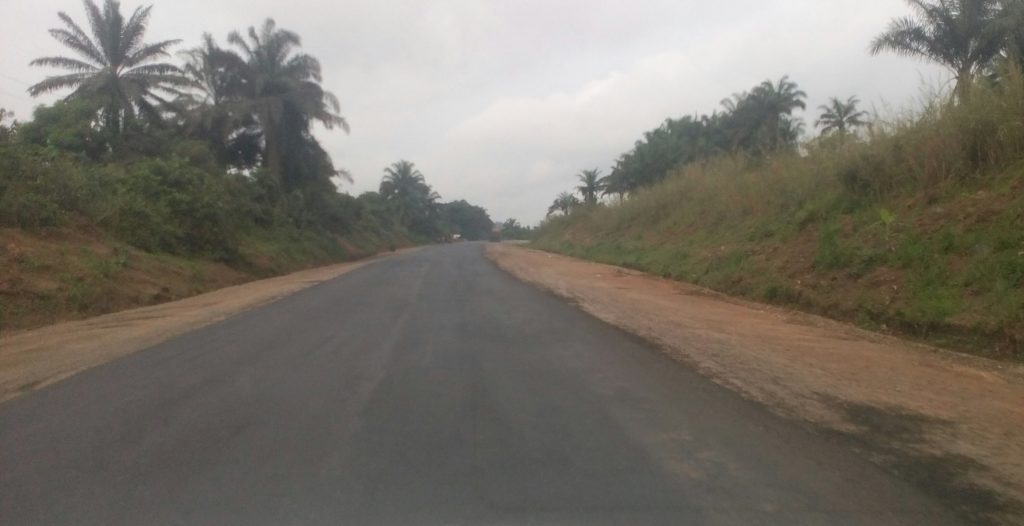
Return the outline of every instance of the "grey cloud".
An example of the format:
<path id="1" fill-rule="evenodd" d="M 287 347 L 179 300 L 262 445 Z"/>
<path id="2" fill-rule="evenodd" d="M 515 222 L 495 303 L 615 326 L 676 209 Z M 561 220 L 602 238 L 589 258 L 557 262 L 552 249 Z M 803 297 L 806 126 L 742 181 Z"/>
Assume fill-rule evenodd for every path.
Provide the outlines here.
<path id="1" fill-rule="evenodd" d="M 155 0 L 150 38 L 182 38 L 191 46 L 205 30 L 221 39 L 231 30 L 253 25 L 268 15 L 303 36 L 305 49 L 323 62 L 326 84 L 342 99 L 343 111 L 353 126 L 352 134 L 317 132 L 337 163 L 357 177 L 352 193 L 376 188 L 382 167 L 401 157 L 415 161 L 445 199 L 467 199 L 488 208 L 495 218 L 515 217 L 525 222 L 539 221 L 555 193 L 573 186 L 573 174 L 584 167 L 606 168 L 642 134 L 666 117 L 712 111 L 720 99 L 767 78 L 789 73 L 810 95 L 812 109 L 830 96 L 858 95 L 866 101 L 904 105 L 916 96 L 922 79 L 936 84 L 945 78 L 938 68 L 895 57 L 868 57 L 867 42 L 891 17 L 905 13 L 904 3 L 895 0 L 655 1 L 524 1 L 520 2 L 430 1 L 333 2 L 309 0 L 273 1 Z M 80 2 L 69 0 L 0 0 L 8 29 L 0 61 L 0 104 L 27 116 L 33 104 L 23 90 L 47 72 L 26 66 L 31 57 L 59 51 L 44 30 L 55 25 L 59 9 L 81 18 Z M 130 8 L 141 2 L 122 0 Z"/>

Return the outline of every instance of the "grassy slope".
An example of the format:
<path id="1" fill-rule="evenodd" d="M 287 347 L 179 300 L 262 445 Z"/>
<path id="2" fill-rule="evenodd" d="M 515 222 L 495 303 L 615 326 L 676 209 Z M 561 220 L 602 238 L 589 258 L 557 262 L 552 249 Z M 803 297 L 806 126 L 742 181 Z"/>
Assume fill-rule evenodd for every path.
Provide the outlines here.
<path id="1" fill-rule="evenodd" d="M 534 244 L 539 248 L 646 271 L 728 293 L 853 321 L 873 329 L 888 329 L 989 356 L 1021 358 L 1024 339 L 1024 161 L 1019 118 L 1016 113 L 1010 127 L 997 126 L 1000 143 L 983 143 L 988 164 L 977 163 L 968 171 L 958 163 L 979 150 L 955 147 L 962 139 L 950 134 L 952 115 L 854 148 L 851 155 L 815 153 L 807 157 L 783 157 L 755 164 L 739 159 L 722 159 L 703 166 L 691 166 L 620 204 L 577 211 L 569 217 L 552 219 L 542 227 Z M 865 198 L 841 183 L 842 176 L 866 165 L 889 181 L 893 172 L 906 178 L 901 184 Z M 979 129 L 974 120 L 963 128 Z"/>
<path id="2" fill-rule="evenodd" d="M 582 212 L 575 218 L 550 222 L 534 244 L 541 248 L 636 269 L 694 283 L 731 294 L 804 309 L 875 328 L 891 328 L 954 346 L 964 346 L 989 355 L 1019 353 L 1024 331 L 1024 230 L 1020 225 L 1024 207 L 1024 182 L 1019 171 L 988 187 L 948 189 L 935 195 L 895 198 L 879 207 L 895 212 L 897 219 L 887 227 L 881 220 L 879 210 L 872 208 L 827 214 L 814 208 L 752 211 L 744 218 L 726 218 L 699 207 L 681 210 L 661 208 Z"/>
<path id="3" fill-rule="evenodd" d="M 37 327 L 60 321 L 84 318 L 134 307 L 165 302 L 252 280 L 320 265 L 363 257 L 394 247 L 409 244 L 409 240 L 397 234 L 391 239 L 383 239 L 374 234 L 357 232 L 343 239 L 330 238 L 297 232 L 263 232 L 259 238 L 249 237 L 241 245 L 242 261 L 231 266 L 213 261 L 150 253 L 133 248 L 90 226 L 81 225 L 30 231 L 0 227 L 0 332 Z"/>

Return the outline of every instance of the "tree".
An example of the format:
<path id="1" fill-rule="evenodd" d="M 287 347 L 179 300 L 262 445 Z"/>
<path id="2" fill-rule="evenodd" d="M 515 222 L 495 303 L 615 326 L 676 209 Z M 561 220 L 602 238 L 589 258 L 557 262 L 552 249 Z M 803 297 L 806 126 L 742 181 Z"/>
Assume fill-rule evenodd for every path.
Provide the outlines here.
<path id="1" fill-rule="evenodd" d="M 14 118 L 14 113 L 1 107 L 0 109 L 0 143 L 5 143 L 10 142 L 16 133 L 17 127 L 17 122 Z M 11 124 L 4 124 L 7 119 L 11 120 Z"/>
<path id="2" fill-rule="evenodd" d="M 1005 58 L 1015 64 L 1019 68 L 1024 69 L 1024 2 L 1017 0 L 1009 0 L 1003 2 L 999 17 L 999 21 L 1002 26 L 1007 32 L 1007 41 L 1003 54 Z"/>
<path id="3" fill-rule="evenodd" d="M 547 215 L 549 216 L 557 212 L 561 212 L 564 215 L 568 215 L 574 209 L 581 205 L 581 203 L 575 195 L 569 192 L 561 192 L 556 198 L 550 207 L 549 207 Z"/>
<path id="4" fill-rule="evenodd" d="M 393 164 L 385 169 L 379 192 L 382 197 L 393 206 L 402 224 L 418 233 L 426 235 L 433 234 L 437 228 L 437 208 L 436 203 L 440 197 L 426 182 L 423 175 L 412 162 L 401 160 Z"/>
<path id="5" fill-rule="evenodd" d="M 203 33 L 201 45 L 180 53 L 185 63 L 182 69 L 191 91 L 184 95 L 192 105 L 217 107 L 224 105 L 242 93 L 245 80 L 242 76 L 246 65 L 237 54 L 220 47 L 209 33 Z"/>
<path id="6" fill-rule="evenodd" d="M 629 152 L 622 154 L 616 161 L 609 175 L 601 180 L 602 194 L 624 196 L 637 188 L 653 184 L 661 180 L 674 168 L 716 155 L 733 149 L 732 140 L 727 130 L 726 121 L 720 113 L 709 116 L 673 118 L 665 120 L 656 128 L 645 133 Z"/>
<path id="7" fill-rule="evenodd" d="M 514 240 L 526 240 L 532 238 L 532 236 L 534 231 L 532 227 L 528 227 L 521 225 L 515 218 L 511 218 L 504 221 L 501 226 L 501 234 L 503 239 Z"/>
<path id="8" fill-rule="evenodd" d="M 607 179 L 601 177 L 599 169 L 583 170 L 577 177 L 581 184 L 576 188 L 583 197 L 584 203 L 590 205 L 596 204 L 598 200 L 598 196 L 602 194 L 607 185 Z"/>
<path id="9" fill-rule="evenodd" d="M 806 109 L 805 99 L 807 94 L 785 75 L 777 82 L 766 80 L 749 91 L 735 94 L 721 102 L 725 113 L 713 115 L 704 119 L 708 127 L 706 135 L 709 148 L 725 144 L 731 151 L 763 154 L 795 147 L 803 128 L 803 123 L 792 115 L 796 109 Z"/>
<path id="10" fill-rule="evenodd" d="M 822 134 L 836 133 L 843 136 L 857 128 L 868 125 L 866 119 L 868 112 L 858 110 L 859 100 L 853 95 L 844 102 L 836 97 L 832 97 L 828 105 L 823 105 L 819 107 L 822 112 L 815 124 L 822 129 Z"/>
<path id="11" fill-rule="evenodd" d="M 241 103 L 245 85 L 245 62 L 236 54 L 219 46 L 210 34 L 204 34 L 202 45 L 180 53 L 184 60 L 183 72 L 188 84 L 177 102 L 184 115 L 186 131 L 191 134 L 209 143 L 222 164 L 243 167 L 252 167 L 259 162 L 262 145 L 262 133 L 253 114 L 247 113 L 248 107 Z"/>
<path id="12" fill-rule="evenodd" d="M 18 136 L 21 141 L 35 145 L 73 152 L 77 155 L 83 155 L 95 161 L 109 154 L 109 138 L 105 132 L 94 125 L 96 106 L 89 101 L 72 99 L 58 102 L 50 106 L 40 105 L 34 110 L 32 119 L 18 126 Z"/>
<path id="13" fill-rule="evenodd" d="M 34 96 L 65 89 L 74 89 L 68 98 L 84 98 L 93 100 L 98 106 L 105 129 L 115 134 L 121 133 L 141 115 L 152 122 L 160 122 L 162 109 L 168 105 L 167 97 L 175 95 L 184 81 L 177 66 L 157 60 L 169 56 L 168 49 L 180 41 L 167 40 L 151 44 L 142 42 L 152 7 L 139 7 L 126 21 L 120 10 L 120 3 L 114 0 L 106 0 L 102 10 L 91 0 L 83 0 L 92 35 L 91 37 L 64 12 L 57 13 L 65 27 L 50 29 L 50 34 L 58 41 L 78 54 L 79 58 L 59 56 L 37 58 L 30 65 L 63 68 L 73 73 L 51 76 L 29 88 L 29 93 Z"/>
<path id="14" fill-rule="evenodd" d="M 799 89 L 798 85 L 790 80 L 788 76 L 784 76 L 776 83 L 766 80 L 754 89 L 748 98 L 752 108 L 760 116 L 757 120 L 763 123 L 761 127 L 766 134 L 769 148 L 774 151 L 779 150 L 785 144 L 794 142 L 802 128 L 802 124 L 797 124 L 794 119 L 789 118 L 796 109 L 806 109 L 806 93 Z"/>
<path id="15" fill-rule="evenodd" d="M 1000 0 L 906 0 L 916 14 L 892 20 L 887 30 L 875 38 L 870 45 L 870 52 L 874 55 L 887 52 L 929 60 L 945 66 L 953 73 L 956 84 L 954 92 L 960 101 L 967 96 L 971 84 L 976 74 L 987 68 L 1005 47 L 1008 29 L 1000 15 Z"/>
<path id="16" fill-rule="evenodd" d="M 340 110 L 337 98 L 320 85 L 322 79 L 320 63 L 312 56 L 295 52 L 301 45 L 301 38 L 294 32 L 278 28 L 273 19 L 267 19 L 259 30 L 253 27 L 248 28 L 247 39 L 237 32 L 232 32 L 227 40 L 240 51 L 242 60 L 240 104 L 237 112 L 254 116 L 260 127 L 264 141 L 263 164 L 280 178 L 286 188 L 302 186 L 307 179 L 328 180 L 336 175 L 336 170 L 329 173 L 309 172 L 310 167 L 316 168 L 321 164 L 307 156 L 319 148 L 311 133 L 310 124 L 316 120 L 329 129 L 339 127 L 348 133 L 348 122 L 338 114 Z"/>
<path id="17" fill-rule="evenodd" d="M 401 159 L 385 169 L 379 192 L 385 199 L 410 202 L 423 196 L 429 188 L 422 173 L 415 167 L 414 163 Z"/>
<path id="18" fill-rule="evenodd" d="M 487 240 L 495 225 L 484 208 L 472 205 L 464 200 L 460 200 L 444 204 L 440 206 L 442 219 L 446 226 L 449 234 L 460 234 L 464 240 Z"/>

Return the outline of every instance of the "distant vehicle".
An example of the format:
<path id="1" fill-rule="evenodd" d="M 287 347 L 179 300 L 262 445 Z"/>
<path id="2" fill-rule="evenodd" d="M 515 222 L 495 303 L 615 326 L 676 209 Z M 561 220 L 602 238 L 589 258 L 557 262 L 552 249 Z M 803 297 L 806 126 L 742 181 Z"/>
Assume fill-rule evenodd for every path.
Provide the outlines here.
<path id="1" fill-rule="evenodd" d="M 489 242 L 502 242 L 502 233 L 501 229 L 496 227 L 491 230 L 489 237 Z"/>

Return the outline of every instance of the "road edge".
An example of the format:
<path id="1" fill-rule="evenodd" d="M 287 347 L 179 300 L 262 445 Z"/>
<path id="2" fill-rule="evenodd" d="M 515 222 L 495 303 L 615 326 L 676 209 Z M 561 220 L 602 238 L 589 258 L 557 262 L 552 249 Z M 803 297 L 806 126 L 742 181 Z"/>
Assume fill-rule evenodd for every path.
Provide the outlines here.
<path id="1" fill-rule="evenodd" d="M 530 252 L 620 271 L 619 267 L 524 247 L 487 246 L 484 253 L 495 266 L 515 279 L 568 302 L 589 315 L 639 338 L 661 353 L 715 383 L 802 427 L 843 443 L 883 469 L 931 494 L 972 524 L 1017 524 L 1024 519 L 1024 499 L 1018 485 L 1007 479 L 974 478 L 974 474 L 957 476 L 945 471 L 937 462 L 969 463 L 975 460 L 951 450 L 932 450 L 930 443 L 914 443 L 898 436 L 889 436 L 885 428 L 907 420 L 912 428 L 916 413 L 901 412 L 899 407 L 863 406 L 851 403 L 843 409 L 863 412 L 864 419 L 858 422 L 836 421 L 793 410 L 780 401 L 760 396 L 705 366 L 691 355 L 676 348 L 677 344 L 663 335 L 647 332 L 589 305 L 587 294 L 575 289 L 572 276 L 554 279 L 540 277 L 502 260 L 501 252 Z M 906 346 L 908 351 L 937 359 L 978 365 L 984 368 L 1004 369 L 1010 366 L 1005 363 L 937 348 L 883 334 L 875 333 L 822 317 L 828 326 L 847 327 L 851 333 L 879 343 L 897 342 Z M 761 308 L 759 304 L 709 291 L 708 298 L 746 308 Z M 623 275 L 661 280 L 657 276 L 622 268 Z M 836 396 L 831 402 L 841 406 L 849 403 Z M 987 509 L 974 499 L 992 504 L 996 509 Z M 821 317 L 795 311 L 802 316 Z M 992 468 L 981 463 L 983 471 Z M 767 310 L 778 310 L 770 306 L 762 306 Z M 829 393 L 817 393 L 826 399 Z"/>
<path id="2" fill-rule="evenodd" d="M 0 404 L 64 380 L 84 371 L 165 342 L 178 336 L 215 324 L 385 259 L 415 251 L 423 247 L 411 247 L 358 260 L 320 267 L 218 289 L 175 301 L 120 311 L 82 320 L 63 322 L 39 328 L 20 331 L 0 337 Z"/>

